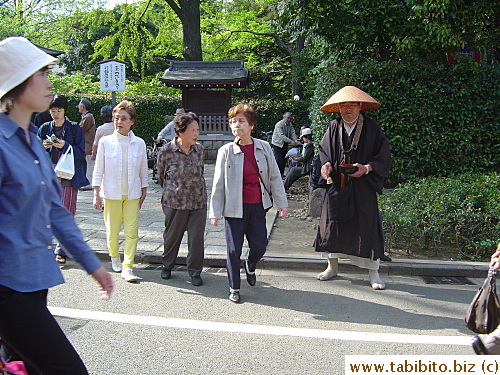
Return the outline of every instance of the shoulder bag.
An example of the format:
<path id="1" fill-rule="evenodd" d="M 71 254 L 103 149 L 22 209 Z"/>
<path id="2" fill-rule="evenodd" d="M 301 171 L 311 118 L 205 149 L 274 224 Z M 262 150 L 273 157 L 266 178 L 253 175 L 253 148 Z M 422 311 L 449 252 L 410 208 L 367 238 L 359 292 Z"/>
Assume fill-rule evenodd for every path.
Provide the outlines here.
<path id="1" fill-rule="evenodd" d="M 500 305 L 496 291 L 496 270 L 490 269 L 488 273 L 488 276 L 474 297 L 465 316 L 465 325 L 472 331 L 479 334 L 489 334 L 497 328 L 500 322 Z"/>

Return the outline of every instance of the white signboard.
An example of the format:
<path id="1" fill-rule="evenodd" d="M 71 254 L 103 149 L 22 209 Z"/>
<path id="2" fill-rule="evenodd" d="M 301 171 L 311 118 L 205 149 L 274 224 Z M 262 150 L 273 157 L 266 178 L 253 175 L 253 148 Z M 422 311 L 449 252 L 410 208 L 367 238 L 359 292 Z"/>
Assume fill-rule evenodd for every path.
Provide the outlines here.
<path id="1" fill-rule="evenodd" d="M 125 64 L 117 61 L 108 61 L 100 64 L 100 87 L 101 91 L 125 91 Z"/>

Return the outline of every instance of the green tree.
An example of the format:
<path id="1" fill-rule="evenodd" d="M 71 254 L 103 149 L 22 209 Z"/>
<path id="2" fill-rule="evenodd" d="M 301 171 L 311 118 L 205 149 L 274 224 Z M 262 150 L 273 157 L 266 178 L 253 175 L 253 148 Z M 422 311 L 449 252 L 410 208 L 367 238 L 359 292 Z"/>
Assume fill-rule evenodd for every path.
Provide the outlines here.
<path id="1" fill-rule="evenodd" d="M 410 57 L 444 59 L 444 53 L 458 47 L 466 40 L 477 47 L 496 49 L 498 45 L 498 4 L 494 2 L 453 0 L 440 1 L 436 0 L 382 0 L 378 1 L 368 0 L 351 1 L 343 0 L 333 2 L 324 0 L 293 0 L 284 2 L 285 7 L 296 7 L 301 9 L 301 22 L 311 25 L 312 31 L 327 42 L 323 58 L 338 59 L 346 58 L 355 59 L 395 60 Z"/>
<path id="2" fill-rule="evenodd" d="M 63 35 L 62 36 L 59 22 L 62 17 L 73 14 L 78 11 L 89 10 L 93 6 L 93 1 L 77 0 L 2 0 L 0 3 L 0 31 L 12 35 L 20 35 L 28 37 L 31 41 L 52 48 L 60 49 L 62 45 Z"/>

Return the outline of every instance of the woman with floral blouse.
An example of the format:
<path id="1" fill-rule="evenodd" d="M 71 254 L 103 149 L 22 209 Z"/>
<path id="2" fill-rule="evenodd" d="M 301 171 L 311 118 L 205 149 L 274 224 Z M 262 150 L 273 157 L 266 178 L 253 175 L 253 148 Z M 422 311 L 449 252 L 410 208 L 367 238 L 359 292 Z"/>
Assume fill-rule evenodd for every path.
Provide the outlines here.
<path id="1" fill-rule="evenodd" d="M 204 177 L 204 147 L 197 142 L 199 135 L 199 120 L 195 113 L 190 112 L 175 116 L 174 129 L 176 136 L 173 140 L 162 147 L 158 155 L 158 183 L 163 187 L 162 206 L 165 217 L 163 264 L 161 277 L 166 280 L 171 278 L 171 272 L 174 267 L 184 233 L 187 229 L 188 235 L 188 244 L 187 267 L 193 286 L 201 286 L 203 282 L 200 275 L 203 267 L 204 253 L 204 237 L 207 209 L 207 198 L 206 185 Z"/>

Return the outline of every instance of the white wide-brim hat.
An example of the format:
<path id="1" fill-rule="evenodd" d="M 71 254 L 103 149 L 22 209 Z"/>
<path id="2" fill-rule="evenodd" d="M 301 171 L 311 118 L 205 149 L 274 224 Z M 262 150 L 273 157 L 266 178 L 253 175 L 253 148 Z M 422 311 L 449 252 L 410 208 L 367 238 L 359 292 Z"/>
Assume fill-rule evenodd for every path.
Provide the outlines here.
<path id="1" fill-rule="evenodd" d="M 321 108 L 321 111 L 331 113 L 340 113 L 339 107 L 339 103 L 350 102 L 361 102 L 361 111 L 366 111 L 373 110 L 379 108 L 381 104 L 372 97 L 363 91 L 358 88 L 354 86 L 345 86 L 334 94 Z"/>
<path id="2" fill-rule="evenodd" d="M 301 131 L 301 135 L 300 135 L 301 137 L 305 135 L 311 135 L 312 133 L 311 129 L 309 128 L 305 128 Z"/>
<path id="3" fill-rule="evenodd" d="M 22 83 L 40 69 L 49 65 L 55 63 L 56 59 L 42 51 L 26 39 L 22 37 L 10 37 L 0 41 L 0 99 L 8 92 Z"/>

